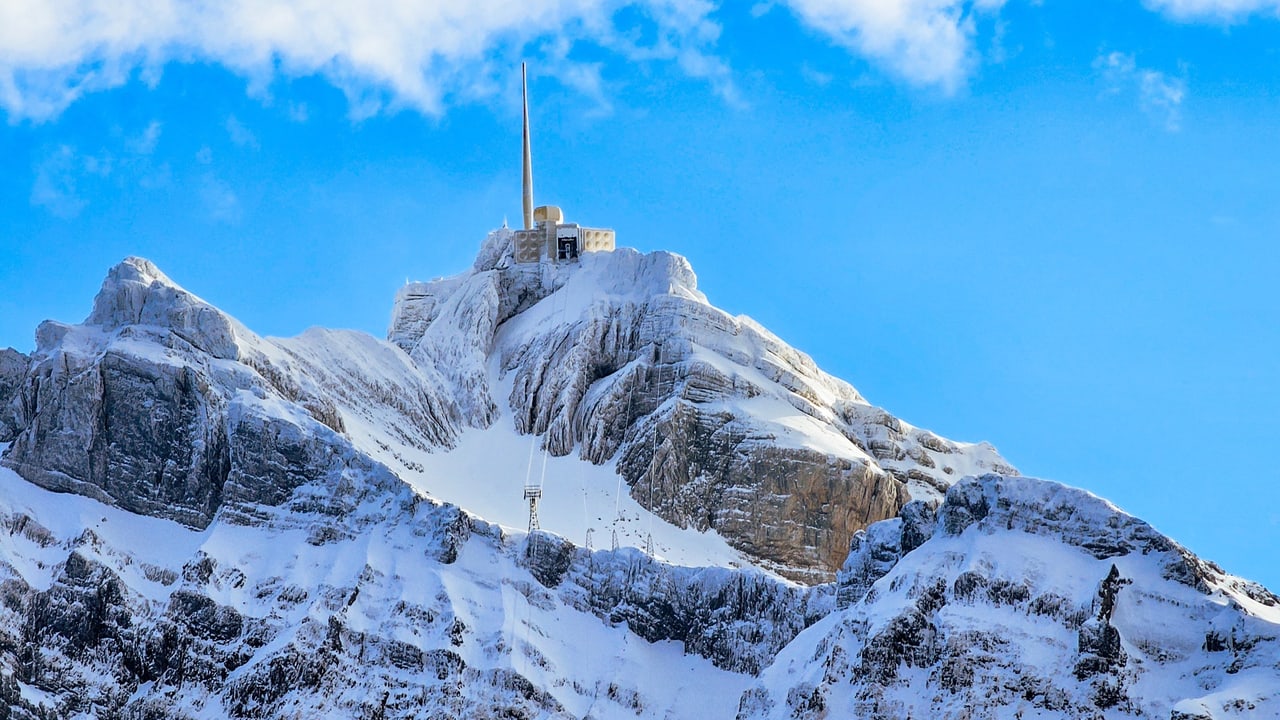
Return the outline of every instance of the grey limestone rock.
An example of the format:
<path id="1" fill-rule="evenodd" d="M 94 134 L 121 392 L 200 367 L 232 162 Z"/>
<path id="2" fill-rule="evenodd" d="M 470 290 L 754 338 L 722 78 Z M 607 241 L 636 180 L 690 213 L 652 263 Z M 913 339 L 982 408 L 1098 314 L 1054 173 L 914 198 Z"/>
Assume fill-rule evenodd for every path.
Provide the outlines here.
<path id="1" fill-rule="evenodd" d="M 226 399 L 212 387 L 207 374 L 194 366 L 153 362 L 130 354 L 108 351 L 95 356 L 56 347 L 39 349 L 23 390 L 24 425 L 3 461 L 31 481 L 54 490 L 83 494 L 145 514 L 156 514 L 203 527 L 221 504 L 222 487 L 230 470 L 230 448 L 225 428 Z"/>
<path id="2" fill-rule="evenodd" d="M 1091 720 L 1095 718 L 1197 717 L 1197 708 L 1222 707 L 1225 718 L 1273 715 L 1274 670 L 1280 651 L 1274 624 L 1255 614 L 1270 594 L 1214 569 L 1144 523 L 1083 491 L 1032 478 L 987 475 L 962 479 L 951 487 L 940 507 L 913 501 L 892 519 L 876 523 L 856 535 L 837 581 L 837 613 L 823 621 L 824 634 L 799 636 L 789 656 L 814 652 L 805 670 L 775 664 L 742 699 L 739 718 L 808 717 L 808 701 L 819 697 L 827 717 L 963 717 L 975 720 L 1039 716 Z M 1193 575 L 1170 572 L 1170 568 L 1195 568 Z"/>
<path id="3" fill-rule="evenodd" d="M 21 390 L 30 360 L 28 356 L 11 348 L 0 349 L 0 443 L 10 442 L 22 428 L 23 416 L 21 401 Z"/>
<path id="4" fill-rule="evenodd" d="M 833 588 L 829 584 L 808 587 L 786 584 L 757 571 L 669 566 L 631 547 L 612 551 L 590 551 L 545 533 L 537 533 L 524 542 L 520 560 L 540 583 L 557 594 L 565 604 L 601 618 L 615 626 L 622 624 L 648 642 L 675 641 L 683 644 L 685 652 L 709 658 L 716 666 L 726 670 L 754 674 L 766 666 L 793 637 L 833 610 Z"/>
<path id="5" fill-rule="evenodd" d="M 759 562 L 803 583 L 827 581 L 842 564 L 853 532 L 892 515 L 917 491 L 939 497 L 958 468 L 1009 469 L 988 446 L 962 446 L 909 426 L 868 404 L 851 386 L 822 372 L 810 359 L 747 318 L 731 316 L 708 304 L 686 259 L 667 253 L 640 254 L 628 249 L 584 256 L 581 265 L 519 265 L 509 262 L 509 233 L 491 233 L 473 271 L 451 278 L 407 285 L 398 295 L 389 337 L 422 365 L 439 366 L 458 390 L 466 424 L 483 428 L 492 421 L 496 404 L 504 406 L 520 432 L 541 435 L 551 455 L 575 454 L 595 464 L 615 462 L 632 495 L 643 506 L 678 526 L 714 530 Z M 798 416 L 802 432 L 776 418 Z M 492 397 L 507 382 L 507 397 Z M 806 438 L 824 438 L 817 446 Z"/>
<path id="6" fill-rule="evenodd" d="M 185 340 L 198 350 L 218 359 L 235 359 L 240 355 L 236 339 L 236 324 L 230 317 L 178 286 L 148 260 L 131 256 L 111 269 L 101 291 L 95 299 L 93 310 L 85 324 L 111 331 L 130 325 L 154 326 Z"/>
<path id="7" fill-rule="evenodd" d="M 419 391 L 387 393 L 383 387 L 333 382 L 328 393 L 305 370 L 316 365 L 265 343 L 227 316 L 173 284 L 148 261 L 130 258 L 110 271 L 85 325 L 44 322 L 37 334 L 38 345 L 19 387 L 19 431 L 1 462 L 35 484 L 60 492 L 74 492 L 132 511 L 203 528 L 225 507 L 244 523 L 263 515 L 258 506 L 281 506 L 302 485 L 337 481 L 358 460 L 340 436 L 344 423 L 335 401 L 346 403 L 354 396 L 393 396 L 389 402 L 410 420 L 402 431 L 407 438 L 426 437 L 418 442 L 447 443 L 453 431 L 450 415 L 439 401 Z M 331 369 L 321 377 L 330 381 L 340 370 Z"/>

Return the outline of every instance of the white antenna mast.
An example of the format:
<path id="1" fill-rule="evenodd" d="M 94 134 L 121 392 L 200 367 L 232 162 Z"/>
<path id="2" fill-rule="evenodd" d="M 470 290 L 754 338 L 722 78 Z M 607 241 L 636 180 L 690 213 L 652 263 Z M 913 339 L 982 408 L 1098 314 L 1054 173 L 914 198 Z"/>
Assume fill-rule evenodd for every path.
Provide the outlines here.
<path id="1" fill-rule="evenodd" d="M 531 160 L 530 134 L 526 66 L 522 61 L 523 138 L 523 212 L 524 228 L 528 230 L 533 228 L 533 184 Z"/>

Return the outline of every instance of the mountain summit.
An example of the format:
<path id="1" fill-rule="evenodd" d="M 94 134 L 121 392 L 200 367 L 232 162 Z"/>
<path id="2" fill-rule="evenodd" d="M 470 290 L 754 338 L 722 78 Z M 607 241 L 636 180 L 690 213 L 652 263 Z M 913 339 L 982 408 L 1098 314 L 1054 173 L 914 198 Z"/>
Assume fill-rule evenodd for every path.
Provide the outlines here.
<path id="1" fill-rule="evenodd" d="M 490 233 L 470 271 L 398 291 L 387 341 L 356 332 L 315 329 L 290 339 L 263 338 L 135 257 L 112 268 L 84 324 L 42 323 L 33 355 L 0 352 L 0 563 L 0 702 L 8 717 L 185 718 L 259 717 L 1138 718 L 1280 717 L 1280 600 L 1258 585 L 1234 578 L 1096 496 L 1019 475 L 988 445 L 949 441 L 892 417 L 747 317 L 732 317 L 707 302 L 687 261 L 671 253 L 585 252 L 564 262 L 516 262 L 513 231 Z"/>
<path id="2" fill-rule="evenodd" d="M 577 503 L 576 495 L 587 493 L 587 525 L 633 543 L 644 530 L 610 508 L 592 506 L 593 489 L 604 506 L 619 505 L 618 486 L 608 476 L 620 475 L 626 499 L 674 527 L 717 535 L 751 562 L 801 581 L 827 581 L 844 560 L 852 534 L 873 522 L 893 516 L 909 498 L 937 500 L 958 477 L 981 472 L 1015 472 L 989 445 L 956 443 L 911 426 L 868 404 L 852 386 L 821 371 L 811 360 L 747 317 L 734 317 L 712 306 L 698 289 L 695 273 L 684 258 L 663 251 L 644 255 L 630 249 L 584 254 L 576 263 L 514 263 L 512 231 L 497 231 L 489 237 L 472 271 L 434 282 L 408 284 L 398 293 L 388 338 L 422 366 L 439 368 L 446 375 L 465 422 L 484 436 L 467 439 L 478 446 L 513 447 L 515 437 L 534 434 L 552 457 L 575 456 L 603 469 L 578 485 L 555 474 L 546 477 L 546 503 Z M 546 527 L 576 539 L 586 532 L 580 521 Z M 524 453 L 514 452 L 510 475 L 525 476 Z M 678 541 L 661 536 L 657 553 Z"/>

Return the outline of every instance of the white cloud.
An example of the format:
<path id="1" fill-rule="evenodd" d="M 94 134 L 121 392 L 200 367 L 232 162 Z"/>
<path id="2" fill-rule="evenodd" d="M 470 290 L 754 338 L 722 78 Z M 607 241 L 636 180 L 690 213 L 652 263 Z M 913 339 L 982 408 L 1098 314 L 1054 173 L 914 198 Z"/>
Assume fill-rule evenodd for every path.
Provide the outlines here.
<path id="1" fill-rule="evenodd" d="M 74 148 L 66 145 L 62 145 L 48 153 L 37 162 L 35 169 L 35 179 L 30 197 L 31 205 L 43 207 L 57 217 L 68 218 L 77 216 L 87 204 L 77 192 L 77 180 L 83 171 L 83 161 Z"/>
<path id="2" fill-rule="evenodd" d="M 715 6 L 703 0 L 644 0 L 629 4 L 619 0 L 444 0 L 137 0 L 6 0 L 0 4 L 0 105 L 14 118 L 48 119 L 85 93 L 118 85 L 139 73 L 153 82 L 157 68 L 174 59 L 220 63 L 249 78 L 251 88 L 264 89 L 276 75 L 322 75 L 348 95 L 354 115 L 374 113 L 389 104 L 410 106 L 431 114 L 442 112 L 448 98 L 490 95 L 525 49 L 551 36 L 592 43 L 617 51 L 674 60 L 687 70 L 716 82 L 721 74 L 706 51 L 719 31 L 707 18 Z M 621 7 L 640 7 L 643 17 L 657 26 L 656 41 L 640 44 L 612 24 Z"/>
<path id="3" fill-rule="evenodd" d="M 831 74 L 817 70 L 806 63 L 801 65 L 800 72 L 803 79 L 810 84 L 819 87 L 825 87 L 831 84 L 834 78 Z"/>
<path id="4" fill-rule="evenodd" d="M 973 39 L 976 31 L 974 14 L 998 11 L 1004 0 L 783 0 L 803 22 L 827 34 L 846 47 L 879 63 L 910 82 L 953 90 L 963 83 L 973 65 Z"/>
<path id="5" fill-rule="evenodd" d="M 153 121 L 137 136 L 129 139 L 127 143 L 127 147 L 129 151 L 139 155 L 151 155 L 155 150 L 161 133 L 162 125 L 159 121 Z"/>
<path id="6" fill-rule="evenodd" d="M 706 81 L 730 102 L 739 101 L 729 65 L 714 52 L 722 29 L 713 17 L 719 6 L 708 0 L 239 0 L 5 0 L 0 3 L 0 105 L 11 119 L 49 119 L 85 93 L 116 86 L 135 78 L 154 85 L 164 65 L 174 60 L 218 63 L 249 79 L 250 91 L 265 94 L 276 76 L 322 76 L 346 93 L 353 116 L 360 117 L 391 107 L 411 107 L 430 114 L 440 114 L 449 102 L 488 97 L 510 88 L 510 67 L 531 52 L 564 82 L 607 108 L 599 66 L 569 59 L 568 49 L 584 43 L 631 61 L 664 61 Z M 1004 0 L 767 0 L 746 11 L 763 15 L 774 4 L 790 7 L 802 21 L 854 52 L 864 54 L 907 82 L 955 88 L 971 68 L 975 13 L 997 10 Z"/>
<path id="7" fill-rule="evenodd" d="M 199 188 L 199 197 L 206 213 L 210 219 L 220 222 L 234 224 L 240 220 L 242 214 L 240 199 L 233 189 L 229 185 L 210 173 L 205 175 L 202 179 Z"/>
<path id="8" fill-rule="evenodd" d="M 170 179 L 170 170 L 167 164 L 157 164 L 152 156 L 159 141 L 162 125 L 157 121 L 153 121 L 135 134 L 129 133 L 114 134 L 108 144 L 91 153 L 85 152 L 70 144 L 63 144 L 44 149 L 35 160 L 32 170 L 34 181 L 29 199 L 32 206 L 41 207 L 56 216 L 68 219 L 77 216 L 101 190 L 105 183 L 134 183 L 147 190 L 166 185 Z"/>
<path id="9" fill-rule="evenodd" d="M 1280 15 L 1280 0 L 1144 0 L 1148 6 L 1180 20 L 1190 21 L 1207 19 L 1225 21 L 1239 20 L 1249 15 L 1258 14 Z"/>
<path id="10" fill-rule="evenodd" d="M 1178 131 L 1181 121 L 1181 106 L 1186 96 L 1186 83 L 1183 78 L 1171 76 L 1159 71 L 1138 66 L 1133 55 L 1114 51 L 1098 57 L 1093 65 L 1101 72 L 1109 93 L 1135 92 L 1142 109 L 1162 122 L 1169 131 Z"/>
<path id="11" fill-rule="evenodd" d="M 225 127 L 232 142 L 239 147 L 247 147 L 252 149 L 256 149 L 260 146 L 256 135 L 233 115 L 230 115 L 225 123 Z"/>
<path id="12" fill-rule="evenodd" d="M 731 103 L 741 103 L 729 64 L 715 52 L 723 28 L 716 20 L 718 0 L 293 0 L 0 0 L 0 107 L 11 120 L 52 118 L 85 94 L 137 79 L 154 86 L 167 62 L 177 61 L 218 63 L 249 79 L 250 91 L 265 95 L 276 77 L 322 76 L 347 95 L 355 118 L 402 106 L 437 115 L 451 102 L 473 100 L 511 91 L 512 66 L 524 55 L 607 112 L 610 103 L 601 60 L 585 62 L 572 50 L 584 44 L 633 62 L 669 62 L 690 76 L 703 79 Z M 997 17 L 1006 0 L 755 0 L 739 7 L 750 17 L 759 18 L 787 7 L 801 23 L 908 83 L 950 91 L 962 86 L 980 59 L 974 48 L 979 18 Z M 1142 0 L 1146 7 L 1178 20 L 1234 22 L 1256 14 L 1280 16 L 1280 0 Z M 1184 81 L 1157 73 L 1141 81 L 1144 105 L 1175 117 L 1185 91 Z M 306 106 L 290 107 L 290 115 L 305 122 Z M 1002 51 L 998 37 L 991 58 L 999 63 Z"/>

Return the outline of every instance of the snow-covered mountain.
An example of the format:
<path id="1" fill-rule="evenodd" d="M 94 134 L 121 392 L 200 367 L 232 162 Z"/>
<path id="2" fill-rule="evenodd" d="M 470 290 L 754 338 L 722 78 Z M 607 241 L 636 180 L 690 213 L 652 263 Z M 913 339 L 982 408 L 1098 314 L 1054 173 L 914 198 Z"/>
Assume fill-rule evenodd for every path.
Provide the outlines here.
<path id="1" fill-rule="evenodd" d="M 111 270 L 84 324 L 42 323 L 33 355 L 0 352 L 0 543 L 0 717 L 167 718 L 274 717 L 993 717 L 1280 718 L 1280 600 L 1258 585 L 1228 576 L 1130 516 L 1085 492 L 1019 476 L 989 445 L 952 442 L 896 419 L 748 318 L 729 316 L 708 303 L 683 257 L 621 249 L 561 265 L 512 263 L 510 232 L 495 231 L 469 272 L 400 290 L 387 342 L 356 332 L 314 329 L 291 339 L 263 338 L 180 287 L 144 259 L 129 259 Z M 540 532 L 527 533 L 526 484 L 541 487 Z"/>

